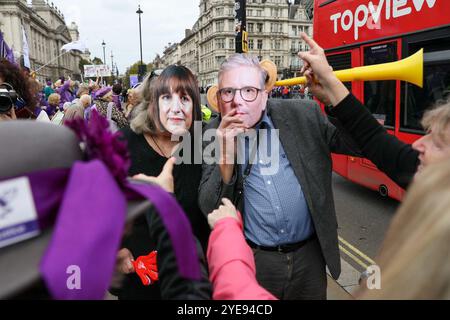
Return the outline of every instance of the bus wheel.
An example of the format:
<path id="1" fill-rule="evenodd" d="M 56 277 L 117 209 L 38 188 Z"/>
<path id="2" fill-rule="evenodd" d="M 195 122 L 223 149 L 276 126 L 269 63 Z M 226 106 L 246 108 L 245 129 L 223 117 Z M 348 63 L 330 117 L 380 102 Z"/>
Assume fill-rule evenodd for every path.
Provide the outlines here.
<path id="1" fill-rule="evenodd" d="M 388 197 L 388 189 L 386 185 L 381 185 L 379 186 L 379 190 L 378 190 L 380 195 L 383 197 Z"/>

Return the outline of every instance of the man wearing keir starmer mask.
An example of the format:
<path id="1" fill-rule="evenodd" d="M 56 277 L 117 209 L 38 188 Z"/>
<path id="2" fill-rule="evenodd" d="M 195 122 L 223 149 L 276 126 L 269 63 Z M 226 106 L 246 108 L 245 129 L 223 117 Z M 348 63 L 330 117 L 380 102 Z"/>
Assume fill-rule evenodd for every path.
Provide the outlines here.
<path id="1" fill-rule="evenodd" d="M 331 184 L 332 170 L 331 152 L 356 155 L 360 154 L 352 140 L 338 131 L 328 120 L 315 102 L 303 100 L 268 100 L 268 94 L 275 83 L 276 69 L 272 64 L 265 62 L 260 63 L 257 58 L 246 54 L 233 54 L 220 66 L 218 86 L 208 93 L 211 106 L 216 105 L 221 116 L 210 122 L 207 128 L 216 130 L 216 137 L 221 145 L 216 164 L 204 164 L 199 196 L 200 207 L 206 215 L 221 204 L 222 198 L 229 198 L 243 215 L 245 238 L 253 250 L 256 264 L 256 275 L 259 283 L 279 299 L 326 299 L 327 278 L 326 265 L 336 280 L 340 273 L 340 259 L 337 235 L 337 224 Z"/>

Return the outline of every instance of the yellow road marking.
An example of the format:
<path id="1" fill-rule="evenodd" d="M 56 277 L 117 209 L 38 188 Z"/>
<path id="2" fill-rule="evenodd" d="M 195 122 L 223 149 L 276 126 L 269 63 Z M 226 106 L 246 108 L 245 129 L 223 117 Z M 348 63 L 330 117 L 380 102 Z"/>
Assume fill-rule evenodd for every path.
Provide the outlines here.
<path id="1" fill-rule="evenodd" d="M 342 237 L 338 236 L 339 241 L 341 242 L 351 250 L 362 258 L 364 259 L 372 265 L 376 265 L 376 262 L 372 259 L 353 246 L 345 240 Z"/>
<path id="2" fill-rule="evenodd" d="M 369 266 L 363 262 L 358 258 L 348 251 L 343 247 L 340 244 L 339 246 L 340 250 L 350 257 L 353 260 L 362 267 L 363 267 L 365 271 Z"/>

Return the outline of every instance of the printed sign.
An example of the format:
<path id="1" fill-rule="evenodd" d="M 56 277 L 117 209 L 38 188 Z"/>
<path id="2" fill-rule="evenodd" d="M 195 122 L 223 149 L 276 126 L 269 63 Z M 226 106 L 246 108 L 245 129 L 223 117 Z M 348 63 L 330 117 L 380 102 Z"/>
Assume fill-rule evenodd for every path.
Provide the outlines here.
<path id="1" fill-rule="evenodd" d="M 37 219 L 37 214 L 33 198 L 29 181 L 27 177 L 23 177 L 0 182 L 0 248 L 16 243 L 35 236 L 40 233 L 39 227 Z"/>
<path id="2" fill-rule="evenodd" d="M 93 77 L 107 77 L 111 76 L 111 71 L 108 65 L 84 65 L 84 75 L 86 78 Z"/>

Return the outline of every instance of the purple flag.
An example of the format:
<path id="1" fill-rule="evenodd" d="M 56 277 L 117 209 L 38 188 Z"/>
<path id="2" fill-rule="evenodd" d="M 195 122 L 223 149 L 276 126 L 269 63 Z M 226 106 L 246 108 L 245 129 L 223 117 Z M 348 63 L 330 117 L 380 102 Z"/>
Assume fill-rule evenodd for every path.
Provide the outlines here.
<path id="1" fill-rule="evenodd" d="M 12 51 L 6 43 L 3 37 L 3 35 L 1 31 L 0 34 L 0 58 L 4 58 L 10 62 L 15 64 L 13 52 Z"/>

